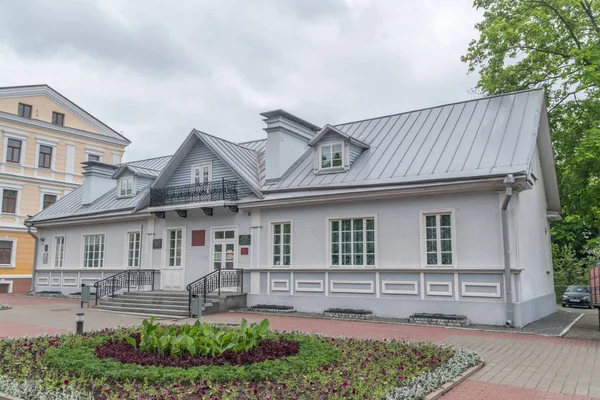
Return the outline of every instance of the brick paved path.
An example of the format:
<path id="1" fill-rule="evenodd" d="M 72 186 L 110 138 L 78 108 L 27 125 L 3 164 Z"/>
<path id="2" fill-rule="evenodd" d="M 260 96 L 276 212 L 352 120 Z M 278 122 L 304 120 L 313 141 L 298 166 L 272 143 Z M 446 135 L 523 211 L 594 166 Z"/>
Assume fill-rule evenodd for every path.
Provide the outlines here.
<path id="1" fill-rule="evenodd" d="M 436 327 L 427 327 L 307 318 L 268 315 L 272 328 L 280 330 L 296 330 L 338 336 L 380 339 L 389 338 L 431 341 L 476 350 L 485 360 L 486 364 L 484 368 L 442 398 L 446 400 L 581 400 L 600 398 L 600 342 L 504 332 L 492 332 Z M 265 315 L 233 313 L 205 316 L 203 320 L 226 323 L 237 322 L 243 317 L 252 322 L 262 320 Z"/>

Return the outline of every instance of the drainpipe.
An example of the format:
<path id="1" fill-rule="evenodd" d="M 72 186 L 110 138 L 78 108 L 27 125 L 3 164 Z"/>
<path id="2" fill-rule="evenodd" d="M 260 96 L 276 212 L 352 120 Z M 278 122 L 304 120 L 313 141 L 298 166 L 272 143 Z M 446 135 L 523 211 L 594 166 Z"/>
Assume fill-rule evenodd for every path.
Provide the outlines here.
<path id="1" fill-rule="evenodd" d="M 513 193 L 513 187 L 515 183 L 515 179 L 512 174 L 508 174 L 504 179 L 505 191 L 505 195 L 501 207 L 501 220 L 503 240 L 504 275 L 505 281 L 506 305 L 506 326 L 514 326 L 514 315 L 512 293 L 512 285 L 510 261 L 509 233 L 508 220 L 508 214 L 507 209 Z"/>
<path id="2" fill-rule="evenodd" d="M 25 224 L 27 228 L 27 233 L 33 237 L 34 241 L 34 259 L 32 269 L 32 275 L 30 291 L 32 293 L 34 293 L 35 287 L 35 278 L 37 262 L 38 250 L 38 242 L 39 238 L 36 234 L 32 232 L 32 224 L 30 221 L 26 221 Z"/>

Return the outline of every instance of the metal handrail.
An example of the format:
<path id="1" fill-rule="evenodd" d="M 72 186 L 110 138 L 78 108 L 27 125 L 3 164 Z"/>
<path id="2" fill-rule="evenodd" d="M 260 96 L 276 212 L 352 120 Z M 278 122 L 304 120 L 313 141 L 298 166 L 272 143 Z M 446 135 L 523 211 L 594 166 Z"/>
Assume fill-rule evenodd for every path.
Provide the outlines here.
<path id="1" fill-rule="evenodd" d="M 153 291 L 155 284 L 155 270 L 149 269 L 131 269 L 116 274 L 98 281 L 93 285 L 96 290 L 95 297 L 95 305 L 98 305 L 98 300 L 103 297 L 108 296 L 114 297 L 117 291 L 127 288 L 128 293 L 130 290 L 131 286 L 151 285 Z"/>
<path id="2" fill-rule="evenodd" d="M 193 296 L 202 295 L 203 302 L 206 303 L 207 294 L 217 291 L 220 296 L 222 287 L 239 287 L 243 289 L 243 269 L 220 269 L 212 272 L 187 285 L 186 289 L 188 292 L 188 309 L 191 316 L 191 305 Z"/>
<path id="3" fill-rule="evenodd" d="M 222 178 L 222 179 L 204 183 L 197 183 L 173 186 L 151 189 L 150 194 L 150 206 L 154 207 L 161 206 L 176 205 L 216 201 L 238 201 L 238 194 L 237 181 L 233 181 Z"/>

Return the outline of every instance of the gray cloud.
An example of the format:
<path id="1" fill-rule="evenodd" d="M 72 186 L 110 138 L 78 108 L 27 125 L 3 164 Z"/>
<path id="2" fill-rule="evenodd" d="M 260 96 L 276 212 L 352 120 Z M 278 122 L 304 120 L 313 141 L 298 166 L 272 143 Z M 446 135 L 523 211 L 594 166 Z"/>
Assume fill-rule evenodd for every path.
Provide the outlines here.
<path id="1" fill-rule="evenodd" d="M 0 73 L 6 85 L 46 82 L 131 139 L 133 143 L 128 150 L 127 160 L 172 153 L 193 127 L 234 140 L 254 139 L 264 136 L 260 112 L 276 108 L 283 108 L 317 124 L 337 123 L 404 111 L 467 98 L 477 76 L 466 76 L 466 67 L 458 59 L 475 33 L 472 26 L 480 18 L 469 0 L 404 2 L 392 0 L 372 2 L 360 0 L 257 0 L 152 2 L 137 0 L 122 2 L 117 0 L 56 2 L 24 0 L 5 3 L 0 19 Z"/>

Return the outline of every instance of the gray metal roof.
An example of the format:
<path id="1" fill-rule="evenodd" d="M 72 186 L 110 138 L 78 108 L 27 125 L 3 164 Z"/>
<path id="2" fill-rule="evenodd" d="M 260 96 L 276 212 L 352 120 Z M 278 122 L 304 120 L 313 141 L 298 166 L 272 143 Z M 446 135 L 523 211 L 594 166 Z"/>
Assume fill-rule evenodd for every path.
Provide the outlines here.
<path id="1" fill-rule="evenodd" d="M 540 116 L 544 105 L 544 90 L 531 90 L 462 102 L 377 118 L 336 125 L 336 128 L 353 138 L 369 145 L 356 160 L 348 171 L 334 174 L 314 174 L 313 154 L 308 153 L 277 182 L 263 186 L 263 190 L 286 190 L 314 188 L 328 188 L 431 181 L 491 176 L 528 170 L 535 147 Z"/>
<path id="2" fill-rule="evenodd" d="M 129 166 L 133 166 L 148 169 L 160 171 L 165 167 L 170 160 L 172 156 L 164 156 L 134 161 L 123 163 Z"/>
<path id="3" fill-rule="evenodd" d="M 117 197 L 117 182 L 115 179 L 115 187 L 104 194 L 90 204 L 85 206 L 82 205 L 82 195 L 83 191 L 81 186 L 76 189 L 55 203 L 34 216 L 30 220 L 35 222 L 39 221 L 96 214 L 101 213 L 103 214 L 118 211 L 129 211 L 126 213 L 131 213 L 136 205 L 141 201 L 149 190 L 150 182 L 144 187 L 137 191 L 136 195 L 132 197 Z M 139 175 L 150 177 L 154 177 L 158 176 L 169 160 L 171 156 L 129 162 L 121 165 Z M 144 168 L 140 166 L 151 166 L 158 169 Z"/>
<path id="4" fill-rule="evenodd" d="M 265 150 L 266 149 L 266 139 L 257 140 L 237 143 L 240 145 L 255 151 L 257 155 L 258 161 L 258 165 L 259 179 L 261 186 L 264 185 L 266 178 Z"/>

